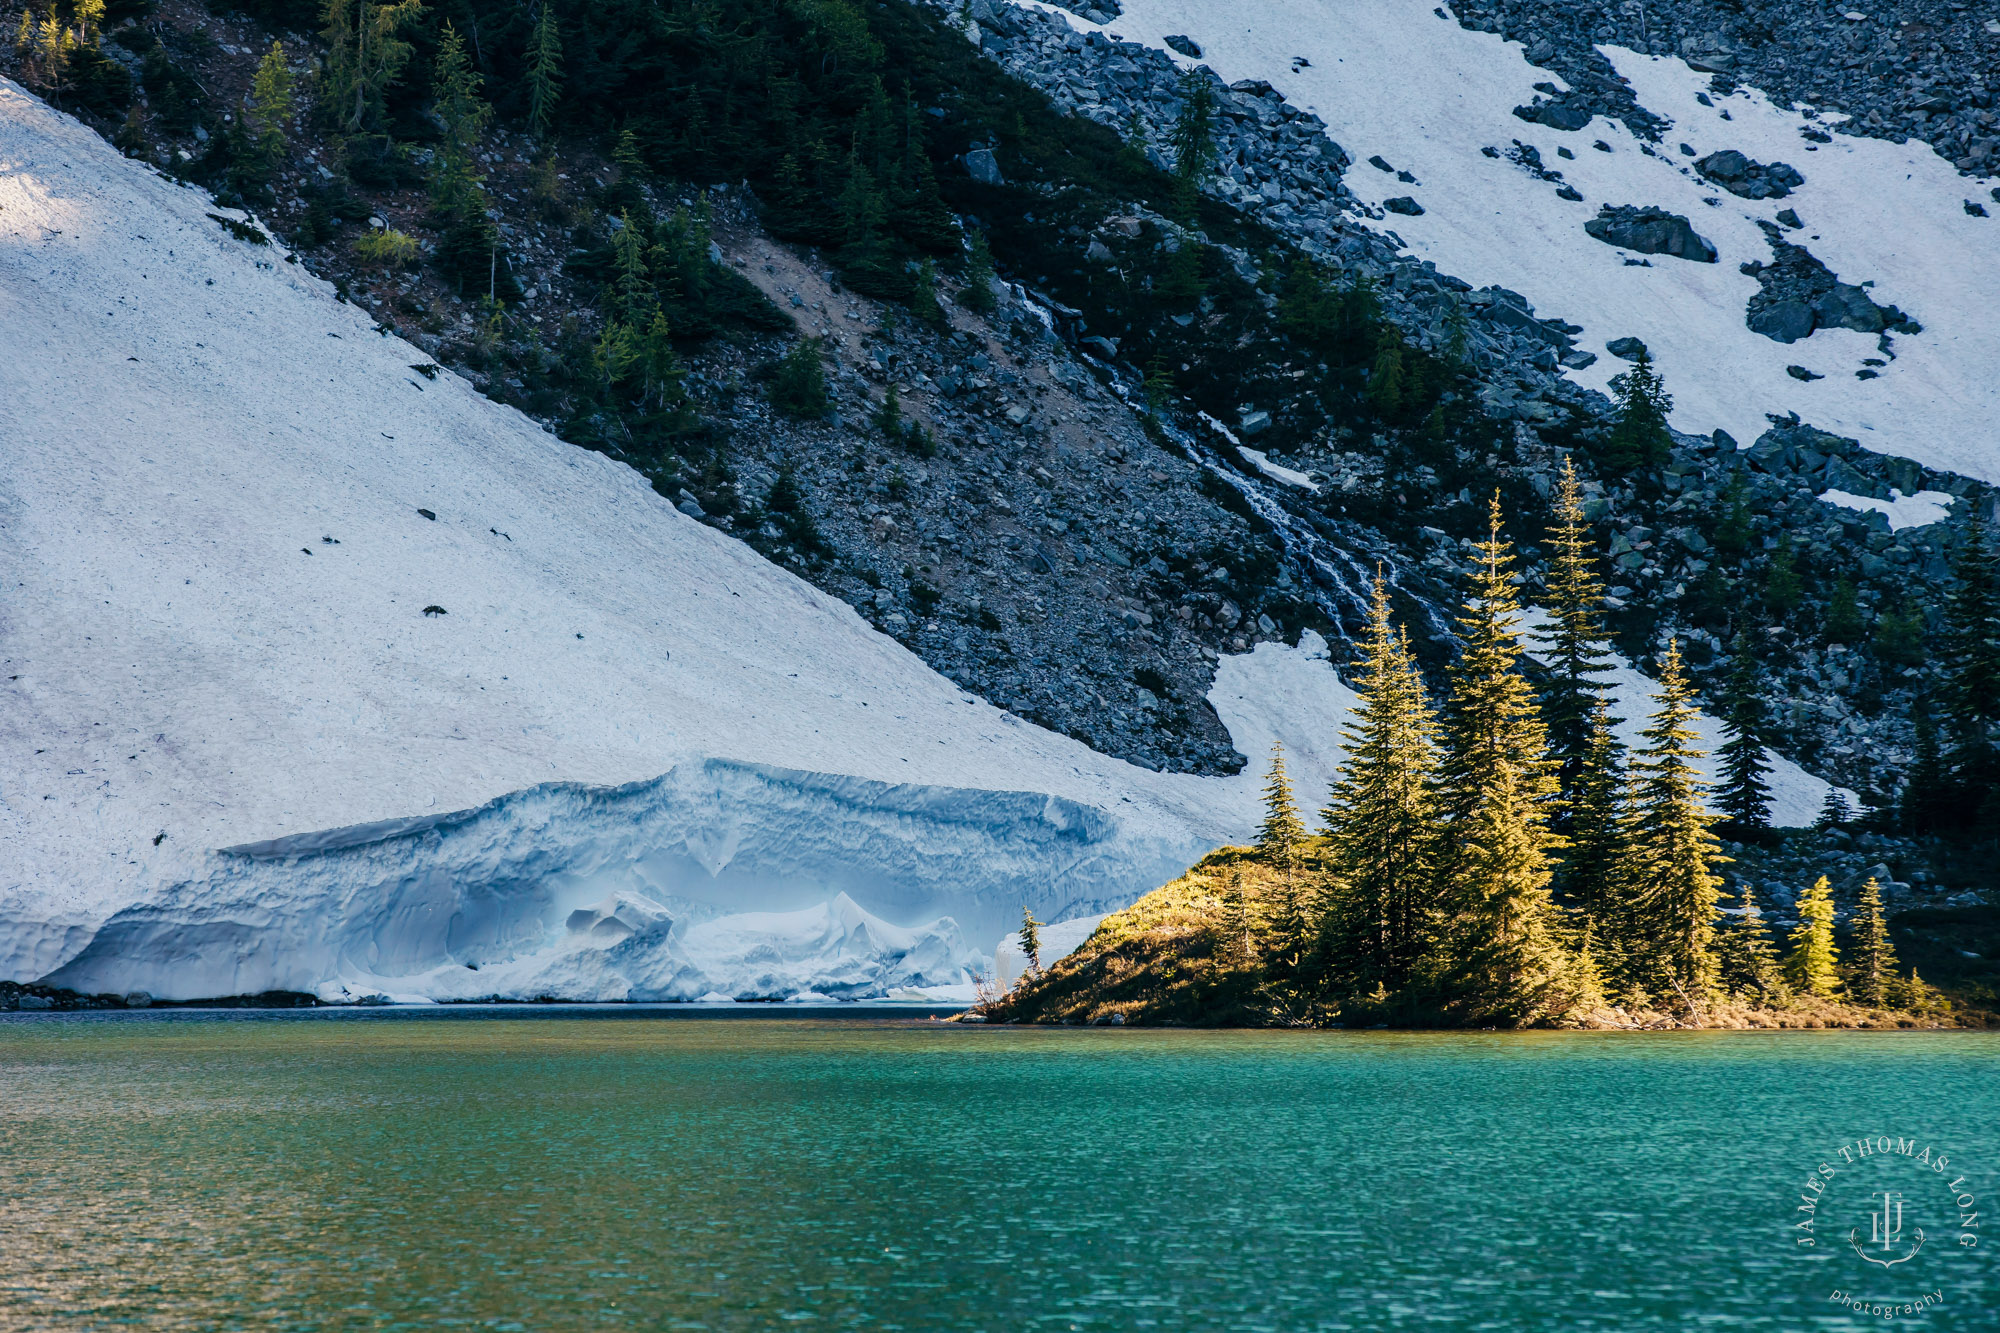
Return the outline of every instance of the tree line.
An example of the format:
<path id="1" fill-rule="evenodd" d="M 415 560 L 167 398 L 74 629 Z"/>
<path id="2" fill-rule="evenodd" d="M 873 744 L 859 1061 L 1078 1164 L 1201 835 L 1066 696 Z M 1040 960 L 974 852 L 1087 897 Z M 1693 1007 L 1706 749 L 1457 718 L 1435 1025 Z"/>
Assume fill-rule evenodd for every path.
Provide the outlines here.
<path id="1" fill-rule="evenodd" d="M 1458 652 L 1435 704 L 1379 578 L 1354 668 L 1358 703 L 1343 737 L 1347 751 L 1314 834 L 1299 813 L 1280 750 L 1273 755 L 1257 848 L 1281 886 L 1265 901 L 1272 981 L 1311 1012 L 1402 1023 L 1517 1026 L 1565 1022 L 1611 1004 L 1664 1010 L 1698 1023 L 1723 999 L 1775 1006 L 1799 995 L 1918 1010 L 1932 1003 L 1921 979 L 1899 973 L 1875 883 L 1862 890 L 1846 947 L 1836 944 L 1830 886 L 1823 878 L 1798 899 L 1799 922 L 1781 949 L 1748 885 L 1724 912 L 1723 855 L 1700 771 L 1695 694 L 1670 641 L 1641 746 L 1629 756 L 1614 732 L 1600 582 L 1574 470 L 1564 464 L 1550 533 L 1540 688 L 1527 675 L 1523 614 L 1497 496 L 1456 623 Z M 1732 819 L 1760 824 L 1769 812 L 1765 753 L 1741 712 L 1727 719 L 1719 797 Z"/>

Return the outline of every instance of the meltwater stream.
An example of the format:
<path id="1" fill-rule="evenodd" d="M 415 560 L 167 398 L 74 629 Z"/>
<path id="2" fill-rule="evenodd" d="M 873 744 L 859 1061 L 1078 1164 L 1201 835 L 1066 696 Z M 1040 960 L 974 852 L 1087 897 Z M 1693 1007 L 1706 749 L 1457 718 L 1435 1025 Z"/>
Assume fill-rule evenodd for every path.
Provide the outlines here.
<path id="1" fill-rule="evenodd" d="M 1892 1151 L 1850 1167 L 1839 1150 L 1862 1136 L 1893 1135 L 1950 1158 L 1954 1187 L 1985 1209 L 2000 1178 L 2000 1034 L 1402 1034 L 983 1029 L 909 1021 L 675 1018 L 637 1009 L 597 1018 L 519 1010 L 44 1017 L 0 1020 L 0 1330 L 873 1329 L 1834 1330 L 1882 1324 L 1836 1298 L 1935 1302 L 1900 1322 L 1931 1330 L 1993 1330 L 2000 1297 L 1992 1250 L 1968 1246 L 1942 1177 Z M 1869 1239 L 1865 1166 L 1903 1173 L 1905 1231 L 1923 1228 L 1929 1244 L 1900 1268 L 1858 1261 L 1845 1238 Z M 1819 1247 L 1798 1245 L 1800 1185 L 1824 1162 L 1841 1168 L 1819 1206 Z"/>

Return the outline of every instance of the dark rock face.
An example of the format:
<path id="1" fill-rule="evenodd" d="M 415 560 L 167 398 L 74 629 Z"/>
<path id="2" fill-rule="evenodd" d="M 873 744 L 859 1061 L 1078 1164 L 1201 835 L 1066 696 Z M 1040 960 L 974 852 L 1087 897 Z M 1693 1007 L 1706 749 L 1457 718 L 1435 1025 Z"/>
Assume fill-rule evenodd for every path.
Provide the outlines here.
<path id="1" fill-rule="evenodd" d="M 1633 361 L 1648 350 L 1646 344 L 1638 338 L 1628 336 L 1609 341 L 1606 345 L 1606 350 L 1614 356 L 1624 360 Z"/>
<path id="2" fill-rule="evenodd" d="M 1543 102 L 1539 100 L 1535 104 L 1515 107 L 1513 114 L 1524 121 L 1540 124 L 1559 131 L 1572 132 L 1585 128 L 1596 113 L 1589 100 L 1571 97 L 1557 101 Z"/>
<path id="3" fill-rule="evenodd" d="M 1467 0 L 1452 10 L 1461 25 L 1523 42 L 1529 62 L 1558 72 L 1577 91 L 1560 95 L 1563 103 L 1588 105 L 1656 141 L 1665 124 L 1636 106 L 1597 48 L 1610 43 L 1657 56 L 1678 56 L 1715 76 L 1714 91 L 1728 93 L 1738 80 L 1764 90 L 1781 106 L 1795 101 L 1852 117 L 1826 129 L 1893 140 L 1918 139 L 1931 144 L 1968 175 L 1991 175 L 2000 164 L 2000 95 L 1993 81 L 1993 6 L 1957 0 L 1905 0 L 1843 18 L 1844 9 L 1770 0 L 1686 0 L 1671 6 L 1632 4 L 1581 5 L 1554 0 Z M 1808 142 L 1832 142 L 1825 129 L 1808 130 Z M 1533 119 L 1552 125 L 1540 107 L 1532 107 Z"/>
<path id="4" fill-rule="evenodd" d="M 1739 197 L 1750 199 L 1782 198 L 1804 183 L 1804 178 L 1797 170 L 1784 163 L 1760 164 L 1739 151 L 1731 149 L 1711 154 L 1695 162 L 1696 170 L 1704 177 Z"/>
<path id="5" fill-rule="evenodd" d="M 1663 254 L 1700 263 L 1716 263 L 1717 252 L 1714 246 L 1695 232 L 1687 218 L 1655 207 L 1613 206 L 1605 205 L 1597 217 L 1586 222 L 1585 229 L 1589 235 L 1611 245 L 1645 254 Z"/>
<path id="6" fill-rule="evenodd" d="M 1864 287 L 1841 281 L 1805 248 L 1784 241 L 1776 226 L 1762 224 L 1775 252 L 1773 262 L 1744 265 L 1744 271 L 1757 278 L 1761 290 L 1750 300 L 1746 314 L 1746 325 L 1754 332 L 1788 344 L 1810 336 L 1817 328 L 1842 328 L 1868 334 L 1880 334 L 1886 331 L 1915 332 L 1920 328 L 1896 307 L 1878 305 Z"/>
<path id="7" fill-rule="evenodd" d="M 1400 196 L 1384 200 L 1383 207 L 1390 212 L 1407 216 L 1421 216 L 1426 211 L 1410 196 Z"/>
<path id="8" fill-rule="evenodd" d="M 1202 48 L 1190 37 L 1183 35 L 1168 35 L 1163 38 L 1164 43 L 1168 48 L 1185 57 L 1192 59 L 1200 59 L 1203 54 Z"/>
<path id="9" fill-rule="evenodd" d="M 1093 23 L 1104 24 L 1123 14 L 1121 0 L 1053 0 L 1059 6 Z"/>

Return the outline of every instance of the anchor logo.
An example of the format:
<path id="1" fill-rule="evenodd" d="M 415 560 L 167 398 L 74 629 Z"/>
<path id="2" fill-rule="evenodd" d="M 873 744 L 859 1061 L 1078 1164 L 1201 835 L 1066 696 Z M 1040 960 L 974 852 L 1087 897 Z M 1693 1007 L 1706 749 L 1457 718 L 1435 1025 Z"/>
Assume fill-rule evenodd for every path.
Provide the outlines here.
<path id="1" fill-rule="evenodd" d="M 1879 1210 L 1871 1212 L 1871 1236 L 1869 1245 L 1876 1246 L 1885 1254 L 1893 1251 L 1903 1236 L 1903 1200 L 1900 1192 L 1879 1192 L 1872 1195 L 1880 1204 Z M 1892 1258 L 1869 1254 L 1859 1239 L 1858 1227 L 1850 1231 L 1850 1245 L 1865 1262 L 1887 1268 L 1906 1262 L 1922 1248 L 1925 1238 L 1923 1230 L 1919 1227 L 1913 1229 L 1915 1239 L 1906 1252 Z"/>

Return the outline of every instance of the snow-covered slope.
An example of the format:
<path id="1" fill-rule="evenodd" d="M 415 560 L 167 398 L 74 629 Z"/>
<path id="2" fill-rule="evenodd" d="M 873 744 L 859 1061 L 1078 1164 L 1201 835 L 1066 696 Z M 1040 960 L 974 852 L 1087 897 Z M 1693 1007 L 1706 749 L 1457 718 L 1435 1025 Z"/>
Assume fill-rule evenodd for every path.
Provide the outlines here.
<path id="1" fill-rule="evenodd" d="M 1222 78 L 1267 80 L 1294 104 L 1316 112 L 1355 161 L 1345 183 L 1369 205 L 1408 195 L 1425 211 L 1421 216 L 1386 215 L 1377 227 L 1394 232 L 1413 253 L 1471 284 L 1508 286 L 1531 299 L 1538 314 L 1583 326 L 1577 343 L 1600 358 L 1575 378 L 1599 388 L 1625 366 L 1605 353 L 1606 341 L 1635 335 L 1648 345 L 1676 398 L 1673 425 L 1691 432 L 1725 429 L 1746 445 L 1767 427 L 1767 414 L 1791 414 L 1878 451 L 2000 482 L 2000 318 L 2000 217 L 1973 217 L 1964 206 L 1995 183 L 1967 181 L 1926 145 L 1837 135 L 1824 145 L 1805 140 L 1810 121 L 1748 89 L 1700 103 L 1710 79 L 1679 60 L 1602 48 L 1646 108 L 1674 122 L 1656 150 L 1601 116 L 1578 131 L 1562 132 L 1511 114 L 1561 77 L 1526 62 L 1519 44 L 1462 28 L 1429 0 L 1129 0 L 1108 29 L 1158 48 L 1169 33 L 1190 35 Z M 1876 336 L 1830 328 L 1788 345 L 1749 331 L 1744 314 L 1759 284 L 1738 265 L 1773 258 L 1759 223 L 1791 208 L 1805 228 L 1784 233 L 1850 284 L 1872 283 L 1876 302 L 1899 307 L 1923 326 L 1921 334 L 1893 337 L 1893 360 L 1878 351 Z M 1583 232 L 1600 205 L 1654 205 L 1685 216 L 1720 252 L 1713 265 L 1656 255 L 1644 265 Z M 1694 172 L 1693 161 L 1726 148 L 1794 166 L 1806 179 L 1788 198 L 1751 201 L 1726 193 Z M 1508 157 L 1518 140 L 1583 195 L 1576 203 Z M 1414 184 L 1368 165 L 1373 156 L 1416 178 Z M 1825 378 L 1800 381 L 1788 366 Z"/>
<path id="2" fill-rule="evenodd" d="M 1024 906 L 1057 921 L 1119 907 L 1255 824 L 1261 756 L 1282 739 L 1307 805 L 1326 790 L 1348 701 L 1317 637 L 1224 660 L 1210 699 L 1253 765 L 1228 781 L 1156 774 L 1112 760 L 974 700 L 837 602 L 675 510 L 623 465 L 569 446 L 441 372 L 295 267 L 222 229 L 207 199 L 122 158 L 88 130 L 0 81 L 0 827 L 0 977 L 181 998 L 282 988 L 342 995 L 675 998 L 964 988 Z"/>

